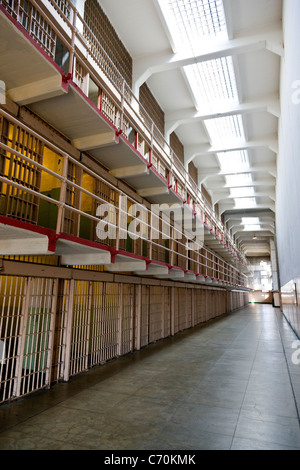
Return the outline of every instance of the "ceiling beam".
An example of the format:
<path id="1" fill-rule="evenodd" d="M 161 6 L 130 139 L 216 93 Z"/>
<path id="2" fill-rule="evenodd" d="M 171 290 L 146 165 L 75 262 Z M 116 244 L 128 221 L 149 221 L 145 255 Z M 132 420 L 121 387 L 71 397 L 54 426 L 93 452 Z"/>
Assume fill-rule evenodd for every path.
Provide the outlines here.
<path id="1" fill-rule="evenodd" d="M 275 214 L 275 206 L 274 202 L 268 202 L 256 204 L 255 208 L 251 207 L 246 207 L 242 209 L 245 211 L 255 209 L 269 209 L 273 211 Z M 225 202 L 221 202 L 219 205 L 219 214 L 221 215 L 228 210 L 230 210 L 230 211 L 235 209 L 235 205 L 234 202 L 227 201 Z M 241 211 L 241 208 L 238 208 L 237 211 Z"/>
<path id="2" fill-rule="evenodd" d="M 261 50 L 268 50 L 280 56 L 283 56 L 283 42 L 282 27 L 281 23 L 276 23 L 267 29 L 265 28 L 261 31 L 221 42 L 217 41 L 209 46 L 206 43 L 202 51 L 195 55 L 189 53 L 171 53 L 167 52 L 147 56 L 137 57 L 133 59 L 133 87 L 135 91 L 144 83 L 149 79 L 152 74 L 168 71 L 189 65 L 229 56 L 233 56 Z"/>
<path id="3" fill-rule="evenodd" d="M 232 235 L 236 236 L 239 232 L 241 235 L 242 236 L 246 234 L 253 233 L 254 233 L 259 235 L 261 231 L 262 232 L 268 231 L 274 234 L 274 227 L 273 227 L 270 225 L 262 225 L 260 229 L 254 230 L 249 230 L 247 229 L 241 230 L 241 226 L 238 227 L 234 229 L 232 229 Z"/>
<path id="4" fill-rule="evenodd" d="M 278 138 L 276 134 L 271 136 L 267 136 L 263 138 L 251 141 L 230 145 L 226 145 L 218 147 L 216 146 L 210 146 L 209 144 L 189 145 L 185 146 L 185 165 L 187 165 L 193 161 L 197 156 L 208 156 L 214 154 L 242 150 L 262 148 L 267 148 L 277 154 L 278 152 Z"/>
<path id="5" fill-rule="evenodd" d="M 278 96 L 267 96 L 257 101 L 249 102 L 245 102 L 232 107 L 225 107 L 212 110 L 208 110 L 200 112 L 192 108 L 178 110 L 167 112 L 165 115 L 165 129 L 166 135 L 169 135 L 177 129 L 181 125 L 191 123 L 197 121 L 202 122 L 209 119 L 218 118 L 240 114 L 248 114 L 256 112 L 266 112 L 271 114 L 276 117 L 280 117 L 280 102 Z"/>
<path id="6" fill-rule="evenodd" d="M 212 192 L 213 192 L 212 198 L 213 200 L 213 204 L 216 204 L 224 200 L 228 200 L 232 199 L 232 200 L 236 199 L 236 195 L 235 197 L 231 196 L 231 194 L 225 191 L 217 191 L 215 192 L 211 190 L 211 188 L 208 189 Z M 273 201 L 275 202 L 276 198 L 275 191 L 276 190 L 272 191 L 264 190 L 266 191 L 262 191 L 256 192 L 251 196 L 240 196 L 237 198 L 242 199 L 246 199 L 250 197 L 268 197 Z"/>
<path id="7" fill-rule="evenodd" d="M 251 166 L 247 171 L 243 170 L 237 170 L 233 172 L 223 171 L 218 168 L 214 169 L 210 169 L 204 170 L 198 167 L 198 184 L 202 184 L 209 179 L 219 176 L 227 176 L 248 173 L 254 174 L 257 173 L 269 173 L 272 177 L 277 178 L 277 171 L 276 162 L 268 164 Z M 264 181 L 261 185 L 274 185 L 276 182 L 268 182 Z M 258 186 L 260 184 L 258 180 Z"/>

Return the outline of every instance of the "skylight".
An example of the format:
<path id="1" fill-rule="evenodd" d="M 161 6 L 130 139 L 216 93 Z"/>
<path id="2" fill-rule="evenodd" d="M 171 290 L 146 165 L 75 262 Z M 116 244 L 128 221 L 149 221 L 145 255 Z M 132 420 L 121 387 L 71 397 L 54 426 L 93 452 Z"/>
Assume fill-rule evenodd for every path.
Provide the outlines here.
<path id="1" fill-rule="evenodd" d="M 231 197 L 234 198 L 246 198 L 251 197 L 255 195 L 254 188 L 252 187 L 245 187 L 241 188 L 231 188 L 230 193 Z"/>
<path id="2" fill-rule="evenodd" d="M 230 175 L 226 175 L 225 177 L 227 185 L 227 187 L 239 187 L 252 186 L 253 184 L 252 178 L 250 173 L 246 173 L 244 174 L 240 174 L 234 175 L 236 174 Z"/>
<path id="3" fill-rule="evenodd" d="M 222 0 L 159 0 L 160 5 L 163 12 L 174 43 L 177 50 L 189 48 L 196 52 L 202 39 L 213 39 L 217 38 L 221 40 L 228 38 L 223 4 Z"/>
<path id="4" fill-rule="evenodd" d="M 221 113 L 225 109 L 231 109 L 240 102 L 233 61 L 233 56 L 228 56 L 206 61 L 201 60 L 201 54 L 213 49 L 216 43 L 229 40 L 223 0 L 158 0 L 171 36 L 174 52 L 180 53 L 189 60 L 190 65 L 184 66 L 183 70 L 193 96 L 196 108 L 203 113 L 214 114 Z M 248 152 L 244 150 L 228 151 L 232 149 L 242 147 L 246 140 L 245 136 L 242 115 L 230 115 L 225 117 L 206 119 L 204 123 L 212 146 L 229 150 L 217 154 L 221 170 L 226 176 L 226 186 L 230 189 L 231 195 L 237 208 L 256 207 L 255 193 L 251 174 L 247 173 L 250 168 Z"/>
<path id="5" fill-rule="evenodd" d="M 242 119 L 240 115 L 233 115 L 220 118 L 210 119 L 204 121 L 206 127 L 208 131 L 212 141 L 213 145 L 218 145 L 226 143 L 237 144 L 245 142 L 245 138 L 243 126 Z"/>
<path id="6" fill-rule="evenodd" d="M 244 217 L 246 218 L 242 218 L 242 225 L 257 225 L 261 226 L 259 225 L 260 223 L 260 219 L 256 217 Z"/>
<path id="7" fill-rule="evenodd" d="M 174 45 L 175 51 L 195 57 L 207 49 L 207 45 L 211 44 L 216 41 L 220 42 L 228 40 L 228 34 L 224 9 L 223 0 L 158 0 L 162 11 Z M 239 103 L 232 57 L 222 57 L 222 58 L 196 63 L 183 67 L 185 73 L 196 101 L 198 109 L 211 108 L 211 106 L 225 104 L 234 104 Z"/>
<path id="8" fill-rule="evenodd" d="M 201 62 L 186 66 L 183 68 L 189 83 L 199 109 L 212 110 L 217 106 L 234 105 L 239 103 L 238 91 L 236 82 L 232 57 L 229 56 L 208 61 Z"/>
<path id="9" fill-rule="evenodd" d="M 244 231 L 260 231 L 261 227 L 260 225 L 245 225 L 244 227 Z"/>
<path id="10" fill-rule="evenodd" d="M 229 173 L 245 171 L 249 170 L 250 166 L 249 161 L 248 152 L 244 150 L 241 151 L 225 152 L 218 153 L 217 155 L 219 162 L 221 171 Z"/>
<path id="11" fill-rule="evenodd" d="M 252 198 L 236 198 L 235 201 L 235 208 L 238 209 L 248 208 L 252 208 L 256 207 L 256 200 L 253 196 Z"/>

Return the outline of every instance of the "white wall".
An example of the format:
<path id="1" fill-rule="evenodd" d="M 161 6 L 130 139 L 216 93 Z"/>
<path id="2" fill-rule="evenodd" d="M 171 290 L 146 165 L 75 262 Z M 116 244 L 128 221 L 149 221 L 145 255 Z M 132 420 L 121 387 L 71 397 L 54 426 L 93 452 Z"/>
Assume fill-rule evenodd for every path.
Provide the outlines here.
<path id="1" fill-rule="evenodd" d="M 283 15 L 284 42 L 285 56 L 282 63 L 281 80 L 281 119 L 279 129 L 279 141 L 278 172 L 276 202 L 276 219 L 277 241 L 281 287 L 300 275 L 300 0 L 284 0 Z"/>

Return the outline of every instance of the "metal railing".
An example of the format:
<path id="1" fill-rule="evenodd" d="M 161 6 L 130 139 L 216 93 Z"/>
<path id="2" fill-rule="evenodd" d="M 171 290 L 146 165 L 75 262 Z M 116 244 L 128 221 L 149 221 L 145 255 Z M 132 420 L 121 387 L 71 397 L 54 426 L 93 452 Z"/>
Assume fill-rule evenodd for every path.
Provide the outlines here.
<path id="1" fill-rule="evenodd" d="M 86 96 L 90 99 L 88 83 L 91 79 L 98 89 L 98 95 L 95 103 L 98 108 L 119 131 L 128 139 L 133 138 L 133 143 L 136 149 L 148 163 L 149 167 L 153 167 L 172 189 L 192 211 L 197 210 L 205 214 L 204 223 L 210 228 L 214 234 L 235 256 L 244 266 L 248 264 L 244 255 L 237 247 L 229 232 L 215 214 L 213 209 L 203 195 L 197 184 L 191 177 L 182 163 L 159 130 L 135 96 L 89 27 L 73 5 L 68 1 L 50 0 L 39 1 L 31 0 L 0 0 L 0 3 L 10 15 L 14 17 L 49 55 L 53 60 L 57 61 L 56 52 L 56 46 L 59 41 L 69 54 L 67 71 Z M 198 216 L 203 216 L 198 211 Z"/>
<path id="2" fill-rule="evenodd" d="M 5 138 L 6 143 L 0 141 L 0 157 L 3 170 L 0 175 L 1 213 L 6 216 L 55 230 L 57 234 L 63 233 L 105 245 L 117 251 L 125 251 L 139 256 L 144 259 L 162 262 L 167 266 L 176 266 L 185 270 L 227 282 L 232 285 L 247 286 L 247 277 L 234 267 L 203 245 L 203 239 L 195 233 L 190 226 L 185 224 L 181 206 L 176 207 L 179 213 L 178 218 L 165 217 L 161 210 L 157 213 L 157 206 L 145 207 L 93 171 L 4 111 L 0 109 L 0 117 L 6 122 L 7 132 L 13 136 L 28 136 L 28 141 L 34 142 L 38 140 L 43 147 L 43 152 L 40 156 L 41 161 L 33 160 L 28 154 L 28 149 L 22 147 L 17 140 Z M 32 174 L 38 174 L 39 187 L 31 185 L 24 176 L 26 171 L 32 181 Z M 45 156 L 49 149 L 52 153 L 50 159 Z M 22 179 L 16 177 L 18 171 L 22 172 Z M 35 211 L 30 208 L 34 203 Z"/>

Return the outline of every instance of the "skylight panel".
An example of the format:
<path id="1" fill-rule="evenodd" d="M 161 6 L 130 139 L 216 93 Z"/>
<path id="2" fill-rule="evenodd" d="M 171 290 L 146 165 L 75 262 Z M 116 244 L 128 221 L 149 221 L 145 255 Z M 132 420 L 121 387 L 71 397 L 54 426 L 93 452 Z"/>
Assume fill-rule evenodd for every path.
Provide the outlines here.
<path id="1" fill-rule="evenodd" d="M 261 228 L 260 225 L 245 225 L 244 227 L 244 231 L 260 231 Z"/>
<path id="2" fill-rule="evenodd" d="M 241 115 L 234 115 L 220 118 L 205 120 L 204 122 L 210 136 L 213 145 L 228 144 L 237 144 L 245 142 L 245 138 L 243 125 Z"/>
<path id="3" fill-rule="evenodd" d="M 253 196 L 252 198 L 236 198 L 235 201 L 235 208 L 238 209 L 248 208 L 252 208 L 256 207 L 256 200 Z"/>
<path id="4" fill-rule="evenodd" d="M 217 106 L 234 105 L 239 103 L 238 93 L 232 57 L 230 56 L 185 66 L 183 69 L 186 75 L 197 104 L 200 109 L 212 109 Z"/>
<path id="5" fill-rule="evenodd" d="M 204 38 L 209 39 L 224 39 L 228 38 L 223 4 L 222 0 L 159 0 L 160 5 L 165 17 L 169 30 L 177 49 L 190 48 L 196 51 L 199 45 Z"/>
<path id="6" fill-rule="evenodd" d="M 247 171 L 250 167 L 248 153 L 245 149 L 241 151 L 225 152 L 218 153 L 217 155 L 220 165 L 221 171 L 230 173 L 243 171 Z"/>
<path id="7" fill-rule="evenodd" d="M 252 187 L 244 187 L 242 188 L 231 188 L 230 194 L 232 198 L 245 198 L 250 197 L 255 195 L 254 188 Z"/>
<path id="8" fill-rule="evenodd" d="M 242 225 L 256 225 L 260 226 L 260 219 L 256 217 L 250 218 L 252 217 L 244 217 L 246 218 L 242 218 Z"/>
<path id="9" fill-rule="evenodd" d="M 246 174 L 227 175 L 225 176 L 226 182 L 228 187 L 234 188 L 235 187 L 244 187 L 248 186 L 249 187 L 253 185 L 252 177 L 250 173 L 244 173 Z"/>

